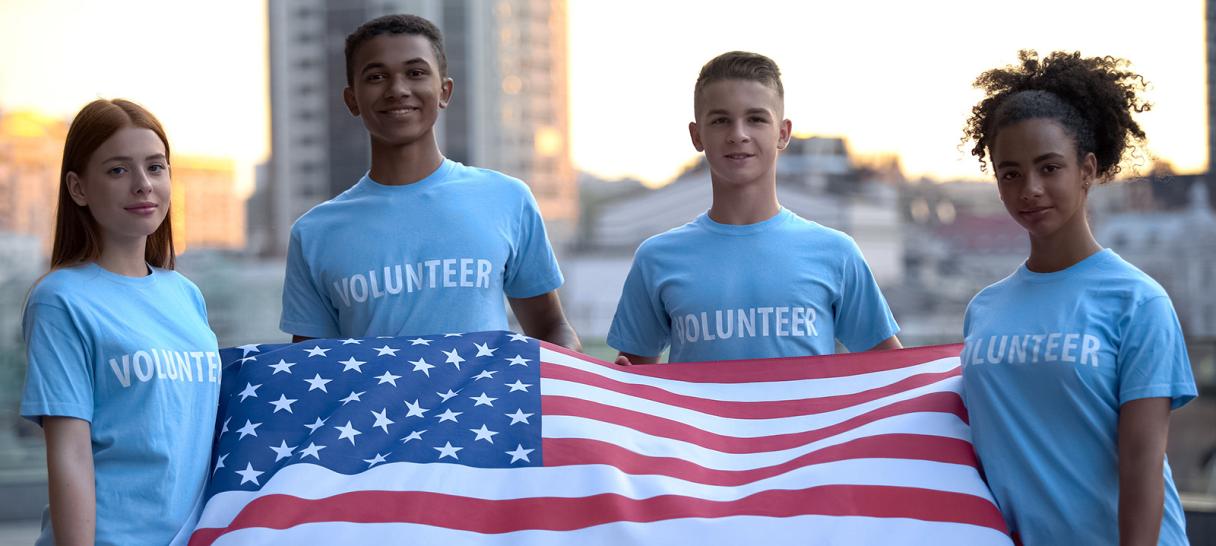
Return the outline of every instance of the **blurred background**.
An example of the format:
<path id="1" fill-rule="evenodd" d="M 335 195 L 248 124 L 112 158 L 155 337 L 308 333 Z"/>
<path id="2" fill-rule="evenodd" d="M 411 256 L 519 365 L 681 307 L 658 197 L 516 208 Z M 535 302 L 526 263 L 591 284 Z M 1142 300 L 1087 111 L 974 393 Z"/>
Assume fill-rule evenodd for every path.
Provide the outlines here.
<path id="1" fill-rule="evenodd" d="M 1184 327 L 1201 397 L 1173 415 L 1168 456 L 1186 503 L 1193 544 L 1216 544 L 1216 289 L 1216 183 L 1208 171 L 1215 150 L 1216 0 L 1190 0 L 1153 4 L 1124 0 L 985 2 L 941 0 L 901 3 L 867 0 L 849 2 L 578 0 L 215 0 L 211 2 L 0 0 L 0 544 L 31 542 L 47 492 L 41 431 L 17 415 L 25 367 L 21 322 L 22 303 L 33 281 L 47 269 L 63 140 L 74 112 L 93 98 L 129 98 L 145 105 L 164 122 L 173 148 L 173 217 L 181 271 L 201 287 L 221 346 L 288 341 L 277 328 L 287 235 L 297 216 L 355 183 L 370 164 L 366 133 L 339 100 L 344 81 L 343 39 L 360 24 L 381 14 L 407 12 L 425 16 L 442 27 L 455 96 L 437 127 L 441 150 L 454 160 L 507 173 L 527 181 L 538 200 L 567 281 L 560 294 L 569 318 L 594 356 L 614 355 L 603 343 L 633 251 L 643 239 L 686 222 L 709 207 L 709 171 L 688 141 L 692 87 L 702 63 L 722 52 L 739 48 L 767 54 L 781 65 L 795 140 L 779 159 L 778 190 L 781 203 L 801 216 L 849 233 L 861 246 L 900 324 L 905 346 L 960 342 L 964 307 L 977 290 L 1009 274 L 1029 253 L 1024 232 L 1004 213 L 990 178 L 960 143 L 962 124 L 980 95 L 970 84 L 981 71 L 1015 62 L 1018 48 L 1126 57 L 1151 83 L 1152 111 L 1139 116 L 1150 144 L 1135 154 L 1118 180 L 1091 193 L 1091 219 L 1099 240 L 1157 279 L 1170 293 Z"/>

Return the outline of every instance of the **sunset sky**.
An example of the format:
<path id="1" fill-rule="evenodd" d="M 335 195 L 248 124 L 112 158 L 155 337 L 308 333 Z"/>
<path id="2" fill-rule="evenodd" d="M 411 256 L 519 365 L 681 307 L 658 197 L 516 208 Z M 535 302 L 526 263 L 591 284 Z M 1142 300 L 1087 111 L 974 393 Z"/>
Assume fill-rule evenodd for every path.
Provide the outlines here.
<path id="1" fill-rule="evenodd" d="M 1123 56 L 1151 81 L 1152 111 L 1140 118 L 1149 135 L 1150 151 L 1185 173 L 1206 168 L 1206 80 L 1203 1 L 1191 0 L 1150 4 L 1121 0 L 987 2 L 954 0 L 910 2 L 855 1 L 849 2 L 570 0 L 571 147 L 576 167 L 604 177 L 637 176 L 651 183 L 666 181 L 694 156 L 685 125 L 691 118 L 691 89 L 700 66 L 715 54 L 734 49 L 758 51 L 776 59 L 784 74 L 787 113 L 797 133 L 844 136 L 858 155 L 899 154 L 906 174 L 944 179 L 981 177 L 976 162 L 958 147 L 963 120 L 979 95 L 969 84 L 982 70 L 1014 62 L 1019 48 L 1080 50 L 1083 54 Z M 122 96 L 142 102 L 164 120 L 177 152 L 236 158 L 248 185 L 253 166 L 269 154 L 265 4 L 256 0 L 218 0 L 204 3 L 137 0 L 102 2 L 63 0 L 0 0 L 0 109 L 31 109 L 67 118 L 91 98 Z"/>

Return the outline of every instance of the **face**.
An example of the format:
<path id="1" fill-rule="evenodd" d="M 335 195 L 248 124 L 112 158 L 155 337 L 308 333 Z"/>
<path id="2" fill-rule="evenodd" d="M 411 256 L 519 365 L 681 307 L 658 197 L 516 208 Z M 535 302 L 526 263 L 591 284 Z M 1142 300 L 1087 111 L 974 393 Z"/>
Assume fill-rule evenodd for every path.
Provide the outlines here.
<path id="1" fill-rule="evenodd" d="M 991 150 L 1000 197 L 1010 215 L 1034 238 L 1042 238 L 1071 233 L 1086 226 L 1085 209 L 1088 189 L 1096 177 L 1096 159 L 1093 153 L 1088 153 L 1078 160 L 1075 140 L 1058 121 L 1050 119 L 1028 119 L 1000 129 L 995 138 Z"/>
<path id="2" fill-rule="evenodd" d="M 373 37 L 358 48 L 353 57 L 353 84 L 344 90 L 343 97 L 352 115 L 360 117 L 375 142 L 391 145 L 409 145 L 431 134 L 440 109 L 446 108 L 451 96 L 453 85 L 452 79 L 440 76 L 437 60 L 429 40 L 425 36 L 404 34 L 387 34 Z"/>
<path id="3" fill-rule="evenodd" d="M 170 203 L 170 173 L 164 144 L 154 131 L 144 128 L 128 127 L 119 130 L 94 151 L 83 173 L 68 172 L 67 179 L 69 193 L 75 203 L 87 207 L 99 227 L 102 241 L 111 243 L 140 239 L 152 234 L 166 218 Z"/>
<path id="4" fill-rule="evenodd" d="M 783 119 L 783 102 L 776 90 L 756 81 L 738 80 L 724 80 L 709 84 L 702 89 L 696 101 L 696 120 L 688 126 L 694 147 L 705 154 L 716 182 L 741 185 L 766 181 L 774 178 L 777 151 L 785 148 L 790 138 L 791 121 Z"/>

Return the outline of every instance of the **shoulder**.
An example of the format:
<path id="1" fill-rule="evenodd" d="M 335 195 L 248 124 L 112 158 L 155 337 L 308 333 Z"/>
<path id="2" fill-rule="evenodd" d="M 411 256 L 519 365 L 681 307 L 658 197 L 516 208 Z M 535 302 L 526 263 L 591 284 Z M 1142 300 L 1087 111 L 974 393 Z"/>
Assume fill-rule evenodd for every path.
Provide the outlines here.
<path id="1" fill-rule="evenodd" d="M 1108 289 L 1113 289 L 1124 293 L 1132 305 L 1137 305 L 1146 301 L 1162 297 L 1168 298 L 1167 292 L 1156 280 L 1114 252 L 1109 250 L 1109 256 L 1105 256 L 1097 271 L 1097 283 Z"/>
<path id="2" fill-rule="evenodd" d="M 490 192 L 484 195 L 489 199 L 497 199 L 509 198 L 517 201 L 521 200 L 532 201 L 533 197 L 529 186 L 520 179 L 495 170 L 464 165 L 456 162 L 447 182 L 454 184 L 474 186 L 476 190 Z"/>
<path id="3" fill-rule="evenodd" d="M 638 247 L 635 253 L 635 259 L 642 258 L 652 258 L 665 255 L 674 252 L 679 252 L 685 254 L 696 251 L 700 246 L 688 246 L 690 242 L 704 236 L 706 232 L 695 219 L 685 224 L 652 236 L 644 240 Z"/>
<path id="4" fill-rule="evenodd" d="M 334 197 L 315 205 L 295 220 L 292 225 L 291 231 L 294 236 L 304 232 L 308 232 L 325 229 L 330 225 L 336 222 L 346 222 L 350 221 L 356 209 L 352 206 L 352 202 L 356 200 L 362 192 L 357 184 Z M 362 208 L 366 203 L 355 205 Z"/>
<path id="5" fill-rule="evenodd" d="M 66 307 L 76 300 L 79 293 L 84 292 L 86 284 L 97 275 L 88 264 L 75 266 L 58 268 L 53 270 L 40 279 L 32 288 L 28 300 L 28 305 L 45 304 Z"/>
<path id="6" fill-rule="evenodd" d="M 791 211 L 789 220 L 782 226 L 781 233 L 802 243 L 798 248 L 812 248 L 816 253 L 831 252 L 840 253 L 848 255 L 860 255 L 860 250 L 854 239 L 846 233 L 804 218 Z"/>

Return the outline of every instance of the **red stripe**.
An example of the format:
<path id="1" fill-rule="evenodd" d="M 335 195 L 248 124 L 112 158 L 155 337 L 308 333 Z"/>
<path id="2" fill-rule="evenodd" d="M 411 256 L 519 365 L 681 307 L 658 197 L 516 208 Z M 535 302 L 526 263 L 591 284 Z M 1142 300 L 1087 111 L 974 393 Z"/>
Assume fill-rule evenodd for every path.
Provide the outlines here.
<path id="1" fill-rule="evenodd" d="M 607 442 L 585 439 L 545 438 L 542 445 L 544 466 L 571 466 L 591 464 L 606 464 L 632 475 L 662 475 L 702 484 L 718 486 L 739 486 L 780 475 L 807 466 L 843 460 L 874 458 L 923 460 L 977 467 L 977 462 L 971 445 L 963 440 L 938 436 L 911 434 L 887 434 L 861 438 L 815 451 L 778 465 L 748 470 L 722 470 L 710 469 L 682 459 L 646 456 Z"/>
<path id="2" fill-rule="evenodd" d="M 541 378 L 575 382 L 605 389 L 627 395 L 722 417 L 741 419 L 761 419 L 780 418 L 828 412 L 854 406 L 934 383 L 961 374 L 961 368 L 954 368 L 946 372 L 918 374 L 885 386 L 851 394 L 795 400 L 763 401 L 723 401 L 673 393 L 660 387 L 627 383 L 604 377 L 587 371 L 551 363 L 541 363 Z"/>
<path id="3" fill-rule="evenodd" d="M 935 392 L 891 404 L 823 428 L 793 433 L 755 437 L 733 437 L 709 432 L 681 422 L 636 411 L 570 397 L 542 395 L 542 414 L 546 416 L 574 416 L 598 420 L 631 428 L 653 436 L 675 439 L 722 452 L 739 454 L 775 451 L 794 448 L 845 432 L 884 418 L 915 412 L 938 412 L 951 413 L 966 421 L 966 413 L 960 396 L 953 392 Z"/>
<path id="4" fill-rule="evenodd" d="M 544 341 L 540 347 L 589 362 L 645 376 L 693 382 L 732 383 L 779 381 L 840 377 L 897 369 L 949 357 L 958 357 L 962 348 L 961 344 L 943 345 L 896 350 L 814 356 L 655 365 L 618 366 Z"/>
<path id="5" fill-rule="evenodd" d="M 977 496 L 926 489 L 879 486 L 832 485 L 799 490 L 768 490 L 734 501 L 713 501 L 685 496 L 667 495 L 635 500 L 614 493 L 575 498 L 541 497 L 495 501 L 427 492 L 366 491 L 347 493 L 313 501 L 285 495 L 270 495 L 253 500 L 226 528 L 200 529 L 191 536 L 190 546 L 208 546 L 226 532 L 255 527 L 282 529 L 308 523 L 337 521 L 357 523 L 412 523 L 494 534 L 528 530 L 568 531 L 620 521 L 651 522 L 682 518 L 716 518 L 739 516 L 789 517 L 803 515 L 853 516 L 904 518 L 982 526 L 1005 532 L 1004 522 L 994 504 Z"/>

